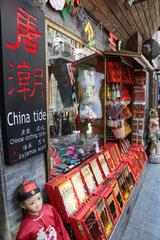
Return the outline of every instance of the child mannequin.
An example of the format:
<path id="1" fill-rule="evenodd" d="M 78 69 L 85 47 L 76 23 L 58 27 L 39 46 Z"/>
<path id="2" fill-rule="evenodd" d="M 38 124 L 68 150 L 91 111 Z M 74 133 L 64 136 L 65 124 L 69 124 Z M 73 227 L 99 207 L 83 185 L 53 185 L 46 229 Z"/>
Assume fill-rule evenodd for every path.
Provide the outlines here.
<path id="1" fill-rule="evenodd" d="M 41 195 L 40 190 L 36 183 L 30 180 L 25 180 L 17 189 L 17 199 L 20 204 L 20 206 L 26 210 L 27 211 L 26 215 L 21 224 L 19 230 L 17 234 L 16 240 L 70 240 L 70 238 L 66 230 L 58 213 L 55 208 L 51 205 L 47 204 L 43 204 L 42 198 Z"/>

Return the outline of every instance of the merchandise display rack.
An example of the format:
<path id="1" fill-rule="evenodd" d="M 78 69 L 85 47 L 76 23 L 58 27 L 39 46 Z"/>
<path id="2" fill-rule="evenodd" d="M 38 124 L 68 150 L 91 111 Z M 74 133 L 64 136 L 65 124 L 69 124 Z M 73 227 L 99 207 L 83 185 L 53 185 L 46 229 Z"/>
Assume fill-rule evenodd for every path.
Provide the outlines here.
<path id="1" fill-rule="evenodd" d="M 147 156 L 142 145 L 133 145 L 128 151 L 127 156 L 122 155 L 118 146 L 117 143 L 111 142 L 105 145 L 98 154 L 95 154 L 75 169 L 69 172 L 51 180 L 46 185 L 46 190 L 51 204 L 53 204 L 59 212 L 63 220 L 70 225 L 75 235 L 76 240 L 86 240 L 90 239 L 95 240 L 116 239 L 118 225 L 124 226 L 137 197 L 141 185 L 145 170 L 147 160 Z M 134 161 L 133 155 L 136 156 L 136 161 Z M 118 235 L 120 235 L 120 231 L 118 229 Z"/>

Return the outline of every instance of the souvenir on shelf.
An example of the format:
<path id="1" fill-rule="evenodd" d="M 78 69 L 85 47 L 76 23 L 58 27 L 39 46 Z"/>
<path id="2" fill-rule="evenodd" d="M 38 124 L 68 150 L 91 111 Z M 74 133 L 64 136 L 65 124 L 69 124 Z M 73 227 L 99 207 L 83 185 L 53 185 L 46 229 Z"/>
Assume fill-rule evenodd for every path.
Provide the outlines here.
<path id="1" fill-rule="evenodd" d="M 121 154 L 118 148 L 118 145 L 116 144 L 111 144 L 109 148 L 108 149 L 110 153 L 112 158 L 114 161 L 116 166 L 120 166 L 119 165 L 121 161 Z"/>
<path id="2" fill-rule="evenodd" d="M 124 120 L 129 119 L 132 115 L 131 109 L 127 106 L 122 110 L 121 114 L 121 118 Z"/>
<path id="3" fill-rule="evenodd" d="M 124 199 L 126 202 L 128 198 L 130 194 L 130 192 L 124 176 L 122 172 L 119 172 L 116 177 L 116 179 L 118 183 Z"/>
<path id="4" fill-rule="evenodd" d="M 104 153 L 104 155 L 106 159 L 106 161 L 108 165 L 110 171 L 113 171 L 116 167 L 116 166 L 111 156 L 109 151 L 107 150 L 105 150 Z"/>
<path id="5" fill-rule="evenodd" d="M 146 86 L 134 86 L 134 101 L 137 103 L 141 103 L 145 102 L 146 88 Z"/>
<path id="6" fill-rule="evenodd" d="M 103 153 L 99 154 L 98 155 L 98 160 L 102 168 L 103 172 L 106 178 L 108 176 L 110 172 L 106 161 Z"/>
<path id="7" fill-rule="evenodd" d="M 122 100 L 125 101 L 131 101 L 132 100 L 131 95 L 131 94 L 126 86 L 122 86 Z"/>
<path id="8" fill-rule="evenodd" d="M 94 240 L 103 240 L 105 239 L 105 235 L 102 228 L 99 217 L 96 210 L 96 206 L 93 205 L 92 200 L 91 203 L 88 204 L 83 207 L 85 208 L 80 209 L 80 211 L 75 214 L 71 216 L 71 225 L 77 240 L 89 240 L 87 239 Z"/>
<path id="9" fill-rule="evenodd" d="M 136 179 L 138 179 L 140 175 L 142 169 L 142 165 L 139 158 L 135 152 L 130 151 L 124 156 L 124 160 L 122 161 L 126 162 L 131 166 L 132 170 L 133 173 Z"/>
<path id="10" fill-rule="evenodd" d="M 127 137 L 126 138 L 121 140 L 119 144 L 120 152 L 121 150 L 122 155 L 125 155 L 129 150 L 131 146 L 131 145 Z"/>
<path id="11" fill-rule="evenodd" d="M 85 183 L 90 194 L 94 192 L 92 191 L 94 191 L 96 187 L 96 183 L 94 179 L 94 177 L 89 166 L 89 164 L 87 164 L 81 168 L 81 172 L 83 176 Z"/>
<path id="12" fill-rule="evenodd" d="M 130 147 L 130 151 L 135 152 L 136 152 L 136 153 L 138 156 L 140 160 L 142 165 L 143 165 L 147 162 L 148 158 L 147 154 L 146 153 L 143 145 L 141 144 L 132 144 Z"/>
<path id="13" fill-rule="evenodd" d="M 112 82 L 110 83 L 116 82 L 116 83 L 121 81 L 121 77 L 120 66 L 120 62 L 114 61 L 107 61 L 106 65 L 107 77 L 107 82 Z"/>
<path id="14" fill-rule="evenodd" d="M 71 180 L 77 195 L 80 202 L 80 203 L 84 203 L 84 202 L 87 198 L 88 197 L 87 192 L 81 178 L 80 172 L 79 171 L 75 173 L 71 178 Z"/>
<path id="15" fill-rule="evenodd" d="M 91 161 L 90 164 L 91 168 L 95 178 L 98 185 L 102 183 L 104 180 L 101 172 L 98 165 L 97 160 L 98 159 L 95 159 Z"/>
<path id="16" fill-rule="evenodd" d="M 108 206 L 108 211 L 109 209 L 111 219 L 113 224 L 114 224 L 114 226 L 117 221 L 120 215 L 120 210 L 118 206 L 117 202 L 114 195 L 112 191 L 106 191 L 106 193 L 104 193 L 104 197 L 106 205 Z"/>
<path id="17" fill-rule="evenodd" d="M 78 209 L 78 202 L 73 188 L 72 184 L 70 180 L 68 180 L 65 182 L 58 186 L 60 187 L 59 188 L 60 194 L 63 200 L 63 203 L 64 205 L 68 216 L 72 214 L 72 213 L 77 211 Z"/>
<path id="18" fill-rule="evenodd" d="M 125 83 L 132 84 L 133 78 L 133 69 L 131 67 L 123 65 L 122 68 L 122 82 Z"/>
<path id="19" fill-rule="evenodd" d="M 123 173 L 125 178 L 125 180 L 128 186 L 130 192 L 132 190 L 135 184 L 135 179 L 131 170 L 129 166 L 127 166 L 124 171 Z"/>
<path id="20" fill-rule="evenodd" d="M 116 180 L 114 180 L 111 185 L 112 188 L 115 196 L 117 200 L 117 204 L 118 203 L 120 209 L 122 209 L 124 206 L 124 202 L 122 194 L 118 184 Z"/>
<path id="21" fill-rule="evenodd" d="M 103 231 L 107 238 L 110 236 L 113 226 L 113 225 L 110 218 L 105 202 L 103 198 L 102 198 L 98 204 L 97 206 L 97 210 L 100 221 L 100 222 L 102 226 Z"/>
<path id="22" fill-rule="evenodd" d="M 131 133 L 132 130 L 131 129 L 130 125 L 129 125 L 128 121 L 124 121 L 125 137 L 126 136 Z"/>
<path id="23" fill-rule="evenodd" d="M 108 150 L 116 166 L 120 166 L 119 165 L 121 162 L 121 158 L 122 158 L 120 150 L 117 143 L 109 142 L 105 144 L 105 149 Z"/>

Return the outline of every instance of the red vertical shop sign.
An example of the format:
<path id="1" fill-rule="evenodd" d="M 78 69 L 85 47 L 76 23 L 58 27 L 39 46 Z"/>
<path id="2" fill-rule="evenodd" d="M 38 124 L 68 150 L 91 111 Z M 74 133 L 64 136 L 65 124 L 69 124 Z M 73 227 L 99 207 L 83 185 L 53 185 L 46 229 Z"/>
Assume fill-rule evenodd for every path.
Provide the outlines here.
<path id="1" fill-rule="evenodd" d="M 2 125 L 2 130 L 4 141 L 4 150 L 6 162 L 8 164 L 12 164 L 40 153 L 46 151 L 47 147 L 46 100 L 45 66 L 45 21 L 44 14 L 38 9 L 23 0 L 0 0 L 1 10 L 1 64 L 0 97 Z"/>

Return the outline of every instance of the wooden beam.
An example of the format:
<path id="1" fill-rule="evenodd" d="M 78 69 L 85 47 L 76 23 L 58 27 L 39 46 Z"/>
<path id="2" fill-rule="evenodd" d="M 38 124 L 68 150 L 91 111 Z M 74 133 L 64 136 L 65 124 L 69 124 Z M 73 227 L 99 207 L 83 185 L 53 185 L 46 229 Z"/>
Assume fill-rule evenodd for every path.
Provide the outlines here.
<path id="1" fill-rule="evenodd" d="M 142 4 L 144 11 L 147 21 L 147 23 L 149 30 L 149 40 L 152 36 L 153 30 L 152 18 L 151 20 L 150 16 L 150 13 L 148 3 L 147 1 L 143 1 Z M 147 40 L 148 40 L 148 39 L 144 39 Z"/>
<path id="2" fill-rule="evenodd" d="M 138 31 L 138 27 L 135 20 L 134 19 L 132 15 L 128 9 L 126 9 L 126 8 L 123 1 L 117 1 L 117 3 L 119 7 L 123 13 L 127 20 L 134 32 L 134 34 Z"/>
<path id="3" fill-rule="evenodd" d="M 160 25 L 160 8 L 159 10 L 160 5 L 159 0 L 155 0 L 155 7 L 156 15 L 157 23 L 157 27 L 159 27 Z M 158 32 L 158 29 L 157 30 Z"/>
<path id="4" fill-rule="evenodd" d="M 148 5 L 150 13 L 150 18 L 152 19 L 153 29 L 152 36 L 158 29 L 156 21 L 156 15 L 154 5 L 154 0 L 150 1 L 152 0 L 148 0 Z"/>
<path id="5" fill-rule="evenodd" d="M 129 9 L 129 10 L 136 22 L 138 27 L 138 31 L 139 31 L 144 41 L 145 40 L 147 39 L 146 33 L 140 18 L 139 15 L 139 13 L 138 13 L 136 8 L 135 5 L 132 5 Z"/>
<path id="6" fill-rule="evenodd" d="M 113 13 L 111 14 L 115 15 L 119 22 L 121 26 L 121 28 L 124 28 L 127 33 L 130 37 L 134 34 L 134 32 L 131 26 L 123 13 L 123 11 L 121 11 L 121 9 L 117 3 L 117 1 L 109 0 L 105 0 L 105 2 L 108 8 Z"/>
<path id="7" fill-rule="evenodd" d="M 149 39 L 150 37 L 150 33 L 148 23 L 146 19 L 146 17 L 144 11 L 143 6 L 141 2 L 140 2 L 136 4 L 135 7 L 136 8 L 142 23 L 142 25 L 145 31 L 146 36 L 145 39 Z"/>

